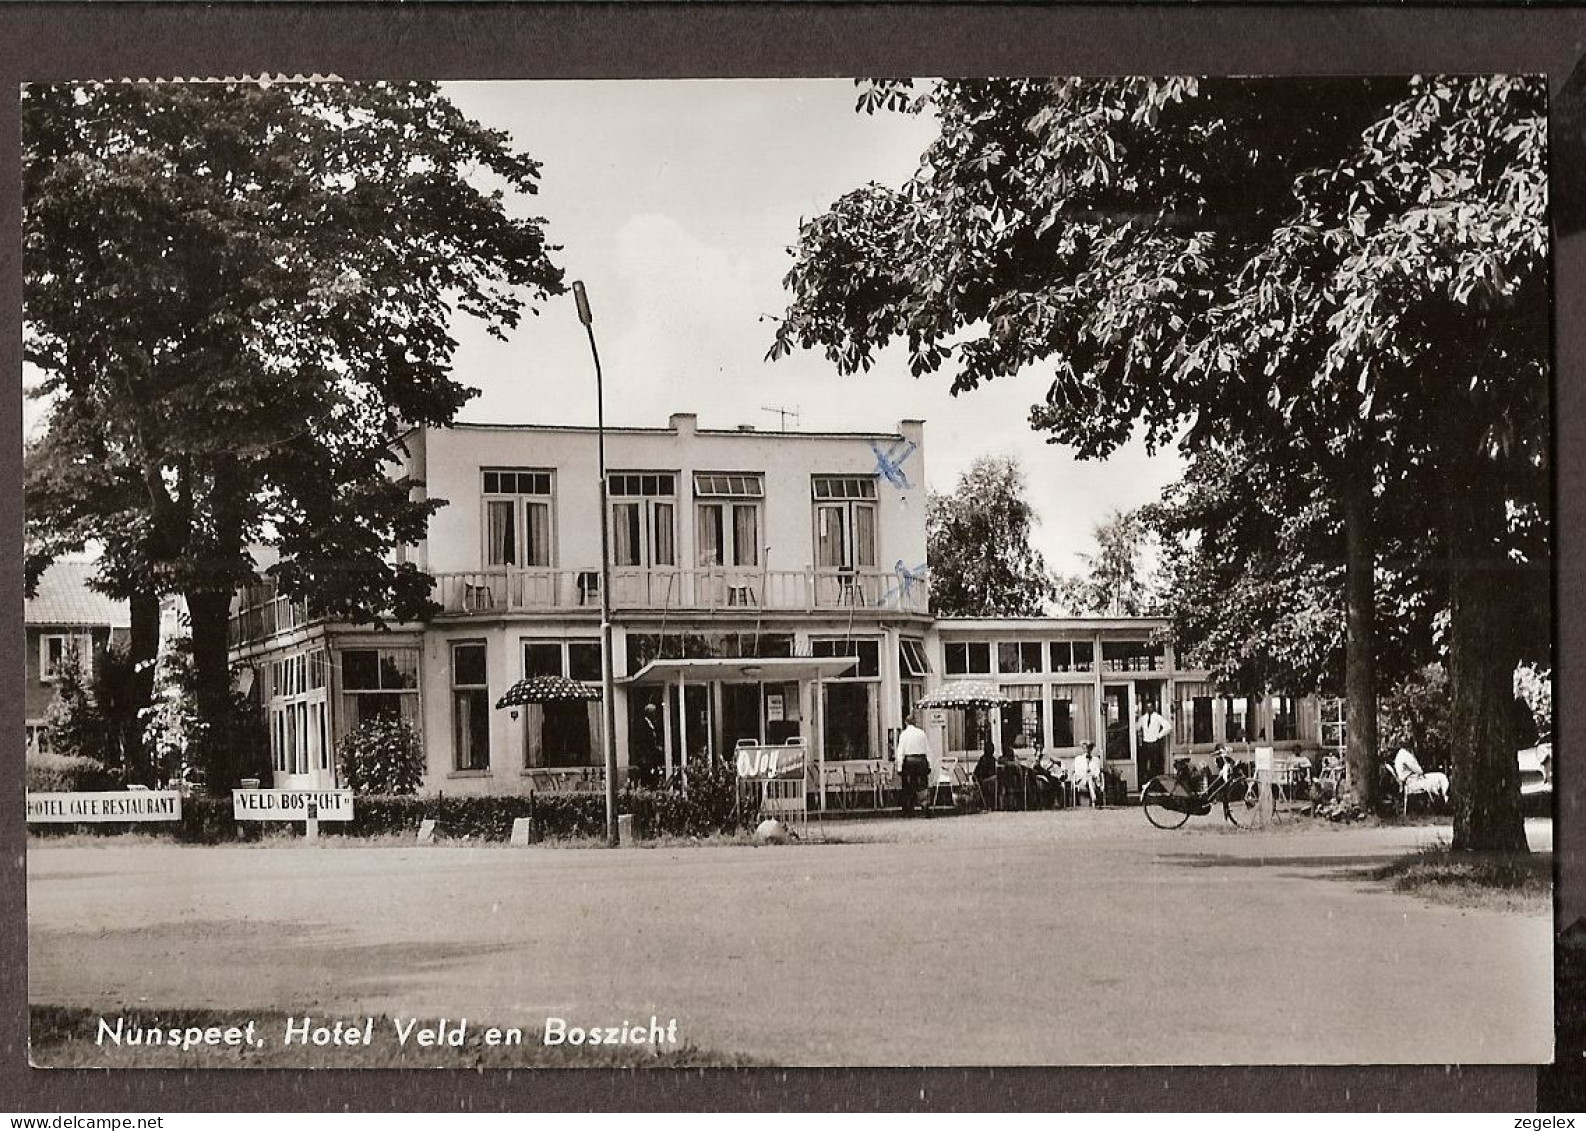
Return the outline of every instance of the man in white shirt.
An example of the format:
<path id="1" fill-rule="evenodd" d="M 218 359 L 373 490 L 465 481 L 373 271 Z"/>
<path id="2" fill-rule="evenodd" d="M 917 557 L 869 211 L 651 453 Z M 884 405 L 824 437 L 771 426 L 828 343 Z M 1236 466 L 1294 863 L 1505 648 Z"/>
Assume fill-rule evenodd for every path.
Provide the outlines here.
<path id="1" fill-rule="evenodd" d="M 1086 742 L 1082 752 L 1075 757 L 1073 764 L 1073 776 L 1076 792 L 1084 792 L 1089 794 L 1093 808 L 1103 806 L 1104 800 L 1103 761 L 1095 752 L 1094 743 Z"/>
<path id="2" fill-rule="evenodd" d="M 931 771 L 931 752 L 928 737 L 918 723 L 918 711 L 911 713 L 896 743 L 894 756 L 902 781 L 902 803 L 904 816 L 912 815 L 920 793 L 928 788 Z M 930 799 L 927 794 L 923 811 L 926 816 L 930 816 Z"/>
<path id="3" fill-rule="evenodd" d="M 1424 776 L 1424 771 L 1413 754 L 1406 747 L 1400 747 L 1395 755 L 1394 768 L 1395 775 L 1401 787 L 1412 777 Z"/>

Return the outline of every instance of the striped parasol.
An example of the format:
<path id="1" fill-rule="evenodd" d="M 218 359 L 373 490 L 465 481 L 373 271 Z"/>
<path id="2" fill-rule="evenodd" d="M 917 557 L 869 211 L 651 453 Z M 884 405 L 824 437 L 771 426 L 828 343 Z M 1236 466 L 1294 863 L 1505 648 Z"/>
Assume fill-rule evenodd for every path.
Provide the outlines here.
<path id="1" fill-rule="evenodd" d="M 584 684 L 559 675 L 537 675 L 518 681 L 496 703 L 497 709 L 529 704 L 574 701 L 597 701 L 601 696 L 599 688 Z"/>
<path id="2" fill-rule="evenodd" d="M 952 681 L 922 697 L 915 703 L 919 708 L 935 709 L 990 708 L 1008 704 L 1012 701 L 993 684 L 985 681 Z"/>

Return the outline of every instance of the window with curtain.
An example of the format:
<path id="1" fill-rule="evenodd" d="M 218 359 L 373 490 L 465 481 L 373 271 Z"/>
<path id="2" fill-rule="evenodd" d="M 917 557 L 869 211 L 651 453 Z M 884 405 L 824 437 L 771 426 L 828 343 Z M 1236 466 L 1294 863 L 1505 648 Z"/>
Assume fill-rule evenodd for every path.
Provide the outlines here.
<path id="1" fill-rule="evenodd" d="M 1076 748 L 1085 742 L 1094 740 L 1094 688 L 1087 686 L 1071 686 L 1053 685 L 1051 689 L 1053 722 L 1053 744 L 1055 748 Z"/>
<path id="2" fill-rule="evenodd" d="M 612 558 L 614 565 L 631 567 L 641 565 L 641 551 L 642 545 L 640 504 L 633 502 L 613 502 L 612 507 Z"/>
<path id="3" fill-rule="evenodd" d="M 1044 744 L 1043 695 L 1040 685 L 1003 685 L 999 688 L 1005 696 L 1014 701 L 1001 709 L 1001 745 L 1004 753 L 1022 749 L 1030 754 L 1040 750 Z"/>
<path id="4" fill-rule="evenodd" d="M 525 705 L 523 709 L 523 764 L 525 768 L 584 766 L 596 764 L 602 747 L 600 738 L 603 719 L 599 700 Z M 523 676 L 557 675 L 593 685 L 601 680 L 599 642 L 591 640 L 523 640 Z"/>
<path id="5" fill-rule="evenodd" d="M 759 564 L 759 506 L 739 503 L 733 505 L 733 565 L 738 566 L 755 566 Z"/>
<path id="6" fill-rule="evenodd" d="M 609 517 L 612 528 L 613 560 L 618 567 L 670 567 L 676 565 L 675 514 L 676 475 L 669 473 L 623 472 L 608 475 Z"/>
<path id="7" fill-rule="evenodd" d="M 874 477 L 812 475 L 812 497 L 815 503 L 817 565 L 823 568 L 853 569 L 874 567 L 877 562 L 876 527 L 876 483 Z"/>
<path id="8" fill-rule="evenodd" d="M 695 473 L 694 491 L 697 502 L 697 535 L 699 564 L 703 566 L 753 566 L 759 564 L 759 502 L 764 496 L 763 476 L 758 473 Z"/>
<path id="9" fill-rule="evenodd" d="M 553 564 L 551 523 L 554 477 L 550 470 L 510 469 L 481 469 L 485 513 L 485 558 L 487 566 L 549 567 Z"/>
<path id="10" fill-rule="evenodd" d="M 489 737 L 490 713 L 485 642 L 456 642 L 452 646 L 452 687 L 454 767 L 460 771 L 488 769 L 490 764 Z"/>

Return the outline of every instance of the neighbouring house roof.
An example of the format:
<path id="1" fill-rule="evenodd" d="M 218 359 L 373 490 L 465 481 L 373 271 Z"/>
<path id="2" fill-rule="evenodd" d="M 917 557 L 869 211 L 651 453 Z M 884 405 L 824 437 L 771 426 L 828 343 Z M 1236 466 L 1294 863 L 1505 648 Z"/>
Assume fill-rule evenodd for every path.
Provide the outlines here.
<path id="1" fill-rule="evenodd" d="M 48 568 L 39 580 L 36 595 L 25 600 L 24 620 L 27 626 L 101 626 L 124 627 L 131 623 L 127 602 L 113 599 L 88 587 L 97 567 L 96 563 L 88 561 L 57 561 Z"/>

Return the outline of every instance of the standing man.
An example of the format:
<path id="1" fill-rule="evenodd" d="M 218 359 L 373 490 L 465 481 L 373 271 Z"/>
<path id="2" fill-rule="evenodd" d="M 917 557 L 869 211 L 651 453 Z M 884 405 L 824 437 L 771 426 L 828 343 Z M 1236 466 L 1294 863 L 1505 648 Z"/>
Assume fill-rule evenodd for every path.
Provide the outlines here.
<path id="1" fill-rule="evenodd" d="M 898 738 L 895 749 L 895 757 L 902 781 L 902 804 L 904 816 L 912 815 L 920 791 L 928 787 L 931 770 L 930 745 L 926 734 L 918 724 L 918 710 L 909 712 L 906 725 Z M 927 795 L 923 811 L 926 817 L 930 817 L 930 799 Z"/>
<path id="2" fill-rule="evenodd" d="M 657 787 L 663 784 L 664 768 L 664 736 L 662 732 L 659 705 L 653 702 L 644 707 L 640 726 L 634 767 L 639 783 L 646 786 Z"/>
<path id="3" fill-rule="evenodd" d="M 1156 700 L 1150 700 L 1139 722 L 1141 744 L 1140 751 L 1140 775 L 1139 780 L 1143 783 L 1166 771 L 1166 742 L 1172 728 Z"/>

